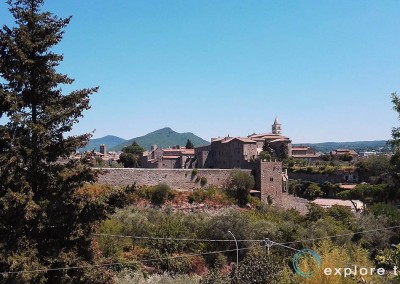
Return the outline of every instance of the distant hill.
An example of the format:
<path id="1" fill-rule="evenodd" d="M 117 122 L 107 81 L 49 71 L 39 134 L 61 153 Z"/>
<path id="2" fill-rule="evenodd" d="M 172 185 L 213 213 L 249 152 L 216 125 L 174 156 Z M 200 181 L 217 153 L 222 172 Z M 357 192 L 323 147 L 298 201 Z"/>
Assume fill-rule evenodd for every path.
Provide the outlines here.
<path id="1" fill-rule="evenodd" d="M 101 144 L 105 144 L 108 150 L 115 146 L 125 142 L 127 140 L 116 136 L 108 135 L 103 137 L 95 139 L 91 139 L 87 146 L 80 150 L 92 151 L 90 150 L 96 149 L 96 151 L 99 151 L 99 147 Z"/>
<path id="2" fill-rule="evenodd" d="M 182 133 L 178 133 L 168 127 L 166 127 L 147 134 L 143 136 L 130 139 L 119 144 L 113 147 L 108 147 L 111 149 L 109 150 L 118 151 L 124 147 L 130 145 L 135 141 L 142 147 L 147 150 L 150 149 L 151 145 L 155 144 L 159 147 L 167 148 L 171 146 L 178 145 L 185 146 L 188 138 L 192 142 L 195 147 L 210 144 L 209 142 L 199 137 L 192 133 L 188 132 Z"/>
<path id="3" fill-rule="evenodd" d="M 331 142 L 315 143 L 311 143 L 293 144 L 293 146 L 298 146 L 302 145 L 305 146 L 309 146 L 319 152 L 324 152 L 324 153 L 332 151 L 336 149 L 351 149 L 357 152 L 372 151 L 391 152 L 390 146 L 388 146 L 386 140 L 378 140 L 376 141 L 366 141 L 344 142 Z"/>

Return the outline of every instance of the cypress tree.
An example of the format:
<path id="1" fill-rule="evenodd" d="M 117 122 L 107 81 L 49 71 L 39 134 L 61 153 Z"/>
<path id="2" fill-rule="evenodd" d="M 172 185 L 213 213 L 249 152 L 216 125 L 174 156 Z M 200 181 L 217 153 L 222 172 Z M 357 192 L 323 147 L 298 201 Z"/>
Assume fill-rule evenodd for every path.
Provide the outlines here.
<path id="1" fill-rule="evenodd" d="M 194 146 L 190 139 L 187 139 L 186 145 L 186 149 L 194 149 Z"/>
<path id="2" fill-rule="evenodd" d="M 67 134 L 82 116 L 82 112 L 89 109 L 89 96 L 97 91 L 97 87 L 79 90 L 66 94 L 62 92 L 61 85 L 73 84 L 73 79 L 56 71 L 56 67 L 61 63 L 64 57 L 51 51 L 61 40 L 65 29 L 71 18 L 62 19 L 49 12 L 41 11 L 44 0 L 8 0 L 9 10 L 16 21 L 13 27 L 4 26 L 0 32 L 0 115 L 3 121 L 0 126 L 0 272 L 33 270 L 37 272 L 0 274 L 0 283 L 101 283 L 108 282 L 110 278 L 101 268 L 90 269 L 48 270 L 54 268 L 73 266 L 89 266 L 95 262 L 91 236 L 94 225 L 105 218 L 114 209 L 109 199 L 102 201 L 86 196 L 81 190 L 83 184 L 95 181 L 95 173 L 87 166 L 76 160 L 70 160 L 66 163 L 57 163 L 58 159 L 66 158 L 88 142 L 89 134 L 71 136 Z"/>

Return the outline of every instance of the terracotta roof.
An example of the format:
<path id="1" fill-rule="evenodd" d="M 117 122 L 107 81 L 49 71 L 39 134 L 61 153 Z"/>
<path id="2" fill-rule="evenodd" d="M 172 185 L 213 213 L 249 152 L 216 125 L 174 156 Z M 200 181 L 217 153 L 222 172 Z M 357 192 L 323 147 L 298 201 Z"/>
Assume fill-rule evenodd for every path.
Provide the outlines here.
<path id="1" fill-rule="evenodd" d="M 339 187 L 342 189 L 348 189 L 346 190 L 352 189 L 356 187 L 356 184 L 341 184 Z"/>
<path id="2" fill-rule="evenodd" d="M 279 139 L 275 139 L 268 142 L 274 143 L 277 142 L 287 141 L 287 139 L 281 138 Z"/>
<path id="3" fill-rule="evenodd" d="M 248 138 L 240 137 L 236 137 L 231 140 L 235 140 L 235 139 L 245 143 L 255 143 L 257 142 L 253 140 Z"/>
<path id="4" fill-rule="evenodd" d="M 332 151 L 333 153 L 341 155 L 339 154 L 345 154 L 347 153 L 353 155 L 357 155 L 357 152 L 353 151 L 355 150 L 345 149 L 339 149 Z"/>
<path id="5" fill-rule="evenodd" d="M 163 152 L 167 154 L 183 154 L 190 155 L 190 154 L 194 155 L 195 151 L 194 149 L 185 149 L 187 148 L 179 149 L 172 149 L 168 148 L 170 149 L 164 149 Z"/>
<path id="6" fill-rule="evenodd" d="M 265 136 L 280 136 L 279 134 L 267 133 L 263 133 L 261 134 L 253 134 L 248 137 L 251 138 L 255 138 Z"/>
<path id="7" fill-rule="evenodd" d="M 180 158 L 180 156 L 162 156 L 163 159 L 176 159 Z"/>
<path id="8" fill-rule="evenodd" d="M 221 141 L 225 139 L 223 136 L 222 138 L 220 137 L 216 138 L 212 138 L 211 141 L 212 142 L 216 142 Z"/>
<path id="9" fill-rule="evenodd" d="M 255 143 L 257 142 L 249 138 L 245 137 L 225 137 L 223 138 L 212 139 L 212 142 L 214 142 L 228 143 L 232 142 L 234 140 L 238 140 L 245 143 Z"/>
<path id="10" fill-rule="evenodd" d="M 295 158 L 318 158 L 321 156 L 318 154 L 292 154 L 292 157 Z"/>
<path id="11" fill-rule="evenodd" d="M 289 137 L 283 136 L 278 134 L 274 134 L 269 133 L 265 134 L 252 135 L 248 137 L 254 140 L 261 141 L 262 141 L 266 139 L 279 139 L 290 140 Z"/>
<path id="12" fill-rule="evenodd" d="M 292 147 L 292 151 L 302 151 L 310 149 L 310 147 L 308 146 L 298 146 L 296 147 Z"/>

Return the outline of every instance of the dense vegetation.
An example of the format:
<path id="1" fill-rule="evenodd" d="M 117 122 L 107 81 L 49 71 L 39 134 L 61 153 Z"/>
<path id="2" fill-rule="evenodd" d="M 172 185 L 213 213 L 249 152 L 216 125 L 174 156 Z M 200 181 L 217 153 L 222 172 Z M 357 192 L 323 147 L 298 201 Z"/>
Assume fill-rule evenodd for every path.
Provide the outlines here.
<path id="1" fill-rule="evenodd" d="M 348 283 L 373 282 L 398 283 L 400 278 L 389 273 L 382 277 L 353 275 L 348 278 L 328 277 L 321 272 L 326 268 L 344 267 L 355 264 L 365 267 L 383 267 L 389 270 L 400 261 L 400 210 L 388 201 L 398 200 L 400 162 L 400 128 L 394 129 L 392 145 L 395 153 L 390 160 L 391 183 L 384 181 L 381 175 L 388 165 L 386 160 L 364 161 L 359 166 L 371 183 L 359 185 L 353 191 L 336 192 L 344 198 L 358 198 L 370 204 L 365 212 L 354 214 L 346 207 L 334 206 L 326 210 L 310 204 L 308 213 L 304 216 L 293 210 L 283 210 L 260 202 L 248 193 L 254 184 L 253 178 L 244 172 L 234 171 L 224 190 L 207 186 L 207 180 L 194 169 L 191 176 L 204 188 L 188 193 L 177 192 L 165 184 L 139 188 L 135 185 L 124 188 L 95 184 L 96 172 L 83 162 L 75 159 L 61 164 L 58 159 L 68 157 L 87 143 L 90 135 L 67 136 L 84 112 L 89 108 L 89 96 L 96 92 L 97 88 L 85 89 L 63 94 L 61 86 L 74 82 L 69 77 L 56 71 L 63 57 L 53 52 L 55 45 L 59 43 L 70 18 L 62 19 L 41 10 L 44 0 L 9 0 L 10 10 L 15 19 L 15 27 L 4 26 L 0 32 L 0 117 L 7 118 L 0 128 L 0 283 L 245 283 L 303 283 L 305 279 L 294 273 L 292 265 L 293 251 L 312 247 L 324 260 L 322 266 L 306 283 Z M 301 181 L 292 183 L 290 191 L 311 199 L 329 194 L 337 189 L 335 185 L 325 183 L 321 185 Z M 143 150 L 137 143 L 123 149 L 135 166 Z M 196 145 L 196 137 L 189 135 L 179 135 L 185 141 L 168 144 L 182 144 L 189 139 Z M 177 133 L 167 128 L 151 134 L 156 136 L 168 131 L 169 139 Z M 396 110 L 400 113 L 400 99 L 394 94 L 392 98 Z M 287 160 L 287 149 L 282 148 L 278 159 Z M 274 155 L 266 145 L 263 155 L 270 158 Z M 313 265 L 305 260 L 301 267 L 306 269 Z"/>
<path id="2" fill-rule="evenodd" d="M 143 156 L 144 148 L 142 148 L 135 140 L 131 145 L 124 147 L 122 150 L 123 153 L 119 156 L 119 162 L 123 164 L 124 167 L 129 168 L 137 168 L 141 167 L 141 160 Z"/>
<path id="3" fill-rule="evenodd" d="M 109 261 L 128 264 L 113 267 L 118 283 L 125 283 L 126 279 L 148 279 L 163 278 L 165 282 L 177 279 L 185 279 L 186 283 L 302 283 L 303 279 L 294 273 L 291 264 L 293 249 L 311 248 L 317 251 L 324 261 L 323 267 L 339 267 L 351 263 L 372 267 L 390 267 L 393 256 L 398 257 L 398 249 L 390 245 L 400 243 L 400 229 L 371 231 L 367 233 L 353 233 L 400 225 L 400 221 L 397 217 L 400 212 L 395 206 L 380 204 L 372 206 L 360 216 L 356 216 L 348 209 L 338 206 L 325 210 L 312 205 L 308 214 L 304 217 L 292 210 L 287 211 L 260 203 L 255 209 L 243 210 L 232 208 L 217 210 L 213 214 L 200 212 L 185 212 L 130 206 L 120 210 L 100 226 L 96 237 L 100 249 Z M 361 277 L 354 277 L 346 282 L 338 282 L 336 277 L 326 278 L 321 271 L 306 283 L 359 283 Z M 267 237 L 275 242 L 287 244 L 288 248 L 277 245 L 272 246 L 268 257 L 263 241 Z M 239 241 L 239 269 L 236 268 L 236 247 L 231 235 L 228 231 L 232 232 Z M 379 283 L 384 279 L 388 283 L 396 283 L 380 276 L 365 277 L 365 279 Z M 223 242 L 206 241 L 208 240 L 232 240 Z M 122 238 L 117 236 L 132 236 L 129 238 Z M 343 235 L 335 238 L 328 236 Z M 163 275 L 166 271 L 171 276 Z"/>
<path id="4" fill-rule="evenodd" d="M 72 137 L 69 133 L 85 111 L 90 108 L 89 98 L 98 88 L 76 90 L 64 95 L 63 88 L 74 81 L 66 75 L 58 73 L 56 69 L 63 59 L 62 55 L 54 53 L 54 48 L 62 39 L 64 30 L 71 18 L 62 19 L 50 13 L 41 11 L 43 0 L 6 1 L 16 24 L 11 27 L 3 26 L 0 32 L 0 116 L 3 120 L 0 128 L 0 283 L 105 283 L 111 280 L 111 276 L 105 268 L 94 269 L 91 265 L 100 259 L 96 249 L 92 244 L 91 234 L 96 226 L 115 210 L 115 206 L 123 206 L 124 192 L 118 189 L 101 192 L 101 198 L 94 198 L 85 186 L 95 181 L 96 174 L 88 165 L 76 160 L 70 160 L 65 163 L 57 163 L 59 158 L 67 158 L 79 148 L 85 145 L 90 137 L 89 133 Z M 89 269 L 57 269 L 71 266 L 85 266 Z"/>

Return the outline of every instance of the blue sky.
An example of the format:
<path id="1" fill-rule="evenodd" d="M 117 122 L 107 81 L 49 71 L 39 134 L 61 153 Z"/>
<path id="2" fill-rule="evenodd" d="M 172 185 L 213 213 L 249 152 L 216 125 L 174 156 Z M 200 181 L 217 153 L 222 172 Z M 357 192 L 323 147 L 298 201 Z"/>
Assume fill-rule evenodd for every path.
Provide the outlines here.
<path id="1" fill-rule="evenodd" d="M 90 132 L 95 129 L 94 138 L 110 134 L 126 138 L 136 137 L 166 126 L 180 132 L 190 131 L 206 139 L 223 135 L 244 136 L 256 132 L 269 132 L 276 114 L 283 125 L 284 134 L 292 138 L 293 143 L 390 139 L 391 128 L 399 125 L 397 115 L 392 109 L 389 94 L 400 90 L 400 1 L 234 1 L 149 0 L 143 1 L 121 0 L 108 1 L 78 0 L 61 1 L 49 0 L 44 8 L 60 16 L 73 15 L 72 23 L 66 28 L 64 39 L 55 49 L 66 56 L 59 70 L 76 79 L 72 88 L 100 86 L 100 92 L 92 97 L 92 107 L 74 129 L 74 133 Z M 12 24 L 3 0 L 0 4 L 0 24 Z"/>

